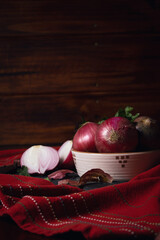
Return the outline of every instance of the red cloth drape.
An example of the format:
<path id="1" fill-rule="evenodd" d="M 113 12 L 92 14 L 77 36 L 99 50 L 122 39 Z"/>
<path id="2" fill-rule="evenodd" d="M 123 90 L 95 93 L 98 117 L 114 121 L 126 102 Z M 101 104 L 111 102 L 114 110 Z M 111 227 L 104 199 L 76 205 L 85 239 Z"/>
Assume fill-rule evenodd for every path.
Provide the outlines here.
<path id="1" fill-rule="evenodd" d="M 50 236 L 72 230 L 81 232 L 86 239 L 115 239 L 121 236 L 122 238 L 127 236 L 132 239 L 132 237 L 146 239 L 149 237 L 154 238 L 160 231 L 160 165 L 157 166 L 137 176 L 128 182 L 90 190 L 85 190 L 67 185 L 54 185 L 53 183 L 43 179 L 10 174 L 0 174 L 0 216 L 7 214 L 17 223 L 20 228 L 35 233 Z M 14 155 L 21 155 L 23 151 L 19 150 L 17 151 L 3 151 L 0 152 L 0 161 L 6 159 L 14 159 Z"/>

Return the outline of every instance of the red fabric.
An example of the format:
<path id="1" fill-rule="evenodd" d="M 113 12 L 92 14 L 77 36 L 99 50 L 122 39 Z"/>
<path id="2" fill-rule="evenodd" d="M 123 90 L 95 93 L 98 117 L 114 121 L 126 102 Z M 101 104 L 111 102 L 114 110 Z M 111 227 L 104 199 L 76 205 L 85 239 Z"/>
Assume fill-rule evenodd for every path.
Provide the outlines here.
<path id="1" fill-rule="evenodd" d="M 75 231 L 80 231 L 86 239 L 118 239 L 119 236 L 124 237 L 128 236 L 130 238 L 134 236 L 137 240 L 140 236 L 148 240 L 147 236 L 153 238 L 160 232 L 160 205 L 159 201 L 160 197 L 160 165 L 157 166 L 137 176 L 128 182 L 86 191 L 78 188 L 67 185 L 58 186 L 46 180 L 38 178 L 7 174 L 0 174 L 0 216 L 7 214 L 23 229 L 31 232 L 48 236 L 66 232 L 70 230 Z M 0 156 L 0 160 L 8 157 L 2 150 Z M 14 157 L 17 153 L 16 150 L 13 155 L 9 157 Z"/>
<path id="2" fill-rule="evenodd" d="M 25 150 L 26 149 L 12 149 L 8 150 L 1 150 L 0 153 L 0 167 L 4 165 L 9 166 L 7 165 L 11 165 L 13 164 L 15 160 L 19 160 L 22 154 Z"/>

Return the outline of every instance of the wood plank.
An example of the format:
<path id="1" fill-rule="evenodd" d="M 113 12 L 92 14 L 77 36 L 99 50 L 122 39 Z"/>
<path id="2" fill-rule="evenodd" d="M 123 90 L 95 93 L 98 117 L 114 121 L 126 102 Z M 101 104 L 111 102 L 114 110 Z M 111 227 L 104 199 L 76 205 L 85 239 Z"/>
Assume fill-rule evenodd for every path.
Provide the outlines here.
<path id="1" fill-rule="evenodd" d="M 129 92 L 125 94 L 118 94 L 92 93 L 84 94 L 80 93 L 74 94 L 67 94 L 27 96 L 5 96 L 0 98 L 0 111 L 1 115 L 0 120 L 0 146 L 11 145 L 22 145 L 45 144 L 53 145 L 62 143 L 66 140 L 72 138 L 77 128 L 84 118 L 87 121 L 98 121 L 105 116 L 112 117 L 119 108 L 129 105 L 134 107 L 135 113 L 139 112 L 144 115 L 155 117 L 160 120 L 160 104 L 159 93 L 151 92 L 134 93 Z"/>
<path id="2" fill-rule="evenodd" d="M 60 144 L 66 140 L 72 138 L 83 117 L 87 121 L 97 121 L 106 115 L 111 116 L 121 107 L 128 105 L 133 106 L 137 112 L 154 117 L 160 120 L 160 73 L 159 69 L 160 61 L 160 9 L 158 1 L 138 0 L 133 1 L 123 0 L 87 0 L 67 0 L 38 0 L 34 1 L 28 0 L 7 0 L 2 2 L 0 10 L 0 128 L 0 146 L 14 146 L 38 144 Z"/>
<path id="3" fill-rule="evenodd" d="M 13 0 L 15 1 L 6 0 L 1 4 L 0 13 L 1 20 L 0 23 L 0 35 L 9 35 L 7 36 L 24 35 L 54 34 L 71 34 L 94 33 L 141 32 L 160 32 L 160 26 L 159 18 L 160 10 L 158 1 L 153 1 L 155 2 L 144 0 L 136 0 L 132 1 L 124 0 L 118 0 L 114 1 L 110 0 L 75 0 L 77 1 L 71 0 L 66 1 L 64 0 L 38 0 L 34 1 L 30 0 Z"/>
<path id="4" fill-rule="evenodd" d="M 42 36 L 37 38 L 36 36 L 28 37 L 21 37 L 1 38 L 0 51 L 0 94 L 29 94 L 73 92 L 87 91 L 91 92 L 95 91 L 99 92 L 103 91 L 110 92 L 120 91 L 124 92 L 132 89 L 135 91 L 141 88 L 145 91 L 149 88 L 155 89 L 159 88 L 160 70 L 159 72 L 160 58 L 160 35 L 127 35 L 120 34 L 116 35 L 100 35 L 88 36 L 84 35 L 78 36 L 67 36 L 63 35 L 55 38 Z"/>

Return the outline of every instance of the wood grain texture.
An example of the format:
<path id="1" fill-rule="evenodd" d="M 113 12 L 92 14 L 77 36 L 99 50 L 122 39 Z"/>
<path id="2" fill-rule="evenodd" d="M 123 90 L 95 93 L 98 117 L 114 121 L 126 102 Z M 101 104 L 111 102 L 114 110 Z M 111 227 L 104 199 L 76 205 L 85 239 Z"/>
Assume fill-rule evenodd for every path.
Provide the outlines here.
<path id="1" fill-rule="evenodd" d="M 19 35 L 62 34 L 110 33 L 124 32 L 126 33 L 137 32 L 141 33 L 146 32 L 159 32 L 160 28 L 159 17 L 159 3 L 155 0 L 141 0 L 143 1 L 136 0 L 132 1 L 122 0 L 117 0 L 113 2 L 112 0 L 87 0 L 89 1 L 81 0 L 70 0 L 66 1 L 62 0 L 38 0 L 34 1 L 20 0 L 7 0 L 2 2 L 0 12 L 1 20 L 0 26 L 2 30 L 0 35 L 4 35 L 12 36 Z"/>
<path id="2" fill-rule="evenodd" d="M 119 108 L 128 105 L 134 106 L 136 112 L 154 117 L 160 120 L 160 15 L 160 5 L 158 0 L 129 1 L 125 0 L 90 0 L 86 1 L 42 0 L 31 1 L 23 0 L 7 0 L 2 2 L 0 10 L 0 124 L 0 146 L 28 145 L 37 144 L 60 144 L 66 140 L 72 138 L 75 130 L 81 122 L 83 118 L 87 121 L 97 121 L 105 116 L 112 116 Z"/>
<path id="3" fill-rule="evenodd" d="M 160 36 L 148 35 L 119 35 L 95 36 L 63 36 L 62 38 L 56 37 L 54 39 L 50 38 L 39 37 L 38 44 L 35 37 L 7 38 L 1 39 L 0 60 L 0 71 L 1 83 L 0 94 L 26 94 L 68 92 L 91 91 L 126 91 L 130 89 L 139 90 L 144 86 L 144 90 L 151 88 L 155 88 L 159 86 L 160 70 L 159 72 L 160 52 L 159 44 L 160 40 Z M 6 55 L 8 46 L 10 46 L 9 56 Z"/>
<path id="4" fill-rule="evenodd" d="M 1 114 L 1 119 L 0 123 L 1 129 L 1 144 L 5 146 L 7 138 L 7 145 L 24 145 L 45 143 L 54 145 L 56 143 L 60 143 L 73 138 L 75 131 L 83 121 L 98 121 L 105 117 L 112 117 L 120 107 L 124 107 L 131 104 L 139 113 L 148 114 L 153 117 L 157 117 L 159 113 L 159 102 L 158 104 L 159 94 L 153 96 L 151 92 L 142 95 L 136 96 L 130 92 L 122 95 L 120 92 L 119 95 L 115 94 L 97 93 L 90 93 L 65 94 L 65 98 L 63 94 L 28 96 L 5 97 L 1 99 L 1 106 L 0 110 Z M 3 110 L 7 107 L 7 111 Z"/>

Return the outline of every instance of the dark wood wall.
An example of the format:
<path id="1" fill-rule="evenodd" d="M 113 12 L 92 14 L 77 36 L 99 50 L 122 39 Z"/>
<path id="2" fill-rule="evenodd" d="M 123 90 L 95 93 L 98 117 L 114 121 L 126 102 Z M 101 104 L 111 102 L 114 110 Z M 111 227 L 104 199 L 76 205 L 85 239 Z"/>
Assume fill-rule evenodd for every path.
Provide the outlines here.
<path id="1" fill-rule="evenodd" d="M 133 106 L 136 112 L 140 112 L 145 115 L 149 115 L 160 120 L 160 6 L 159 1 L 153 0 L 67 0 L 2 0 L 0 10 L 0 146 L 4 147 L 40 144 L 47 144 L 51 145 L 60 144 L 68 139 L 72 139 L 76 129 L 83 120 L 90 121 L 97 121 L 106 116 L 111 117 L 120 107 Z"/>

